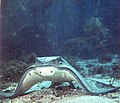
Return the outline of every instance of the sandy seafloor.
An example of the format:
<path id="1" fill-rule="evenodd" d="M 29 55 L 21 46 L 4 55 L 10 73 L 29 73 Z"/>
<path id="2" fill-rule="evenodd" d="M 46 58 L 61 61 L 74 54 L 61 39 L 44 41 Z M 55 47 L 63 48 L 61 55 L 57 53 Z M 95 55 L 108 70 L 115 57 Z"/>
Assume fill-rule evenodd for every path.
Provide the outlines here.
<path id="1" fill-rule="evenodd" d="M 18 98 L 10 99 L 1 100 L 0 103 L 120 103 L 120 92 L 112 93 L 106 94 L 108 95 L 96 96 L 88 95 L 84 93 L 79 90 L 67 88 L 66 89 L 66 90 L 49 89 L 45 89 L 35 92 L 22 96 L 16 97 Z"/>

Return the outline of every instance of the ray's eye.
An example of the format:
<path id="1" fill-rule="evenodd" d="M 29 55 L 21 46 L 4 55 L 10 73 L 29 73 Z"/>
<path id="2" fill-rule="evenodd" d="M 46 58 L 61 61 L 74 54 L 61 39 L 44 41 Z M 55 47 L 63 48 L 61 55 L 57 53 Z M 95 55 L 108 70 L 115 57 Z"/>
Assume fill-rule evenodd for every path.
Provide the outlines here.
<path id="1" fill-rule="evenodd" d="M 39 73 L 41 74 L 41 70 Z"/>
<path id="2" fill-rule="evenodd" d="M 59 64 L 62 64 L 62 61 L 59 61 Z"/>
<path id="3" fill-rule="evenodd" d="M 31 73 L 28 74 L 31 76 Z"/>
<path id="4" fill-rule="evenodd" d="M 50 72 L 53 73 L 53 71 Z"/>

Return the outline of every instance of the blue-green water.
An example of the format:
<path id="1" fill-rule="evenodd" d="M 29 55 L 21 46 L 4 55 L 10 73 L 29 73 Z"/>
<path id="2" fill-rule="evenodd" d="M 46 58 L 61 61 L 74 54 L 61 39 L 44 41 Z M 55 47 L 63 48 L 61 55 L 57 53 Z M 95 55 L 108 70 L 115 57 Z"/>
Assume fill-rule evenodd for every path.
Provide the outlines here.
<path id="1" fill-rule="evenodd" d="M 119 54 L 120 49 L 120 45 L 119 41 L 120 37 L 120 18 L 119 20 L 120 14 L 120 0 L 2 0 L 2 32 L 3 30 L 2 37 L 2 50 L 4 55 L 3 58 L 15 59 L 21 56 L 26 54 L 30 54 L 34 52 L 37 56 L 56 55 L 65 55 L 76 56 L 84 59 L 96 57 L 107 53 L 114 54 Z"/>

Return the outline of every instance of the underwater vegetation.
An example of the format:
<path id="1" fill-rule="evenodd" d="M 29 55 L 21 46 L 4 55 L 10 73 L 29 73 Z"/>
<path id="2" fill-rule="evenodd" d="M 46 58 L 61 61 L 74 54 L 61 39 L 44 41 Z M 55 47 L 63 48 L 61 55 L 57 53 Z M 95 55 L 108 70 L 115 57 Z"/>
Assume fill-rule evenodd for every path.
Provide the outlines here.
<path id="1" fill-rule="evenodd" d="M 108 27 L 107 29 L 101 21 L 100 18 L 91 17 L 86 23 L 84 27 L 84 29 L 85 33 L 91 35 L 96 35 L 94 36 L 99 37 L 100 40 L 102 37 L 105 39 L 105 37 L 109 36 L 109 32 Z M 101 37 L 101 38 L 100 39 L 100 37 Z"/>

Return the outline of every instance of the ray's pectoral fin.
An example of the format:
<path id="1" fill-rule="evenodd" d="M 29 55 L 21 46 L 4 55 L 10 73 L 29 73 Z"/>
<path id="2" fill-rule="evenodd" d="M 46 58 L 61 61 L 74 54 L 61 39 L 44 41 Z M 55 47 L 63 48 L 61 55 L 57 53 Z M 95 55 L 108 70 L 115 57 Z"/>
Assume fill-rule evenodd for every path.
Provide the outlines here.
<path id="1" fill-rule="evenodd" d="M 34 70 L 30 70 L 26 72 L 21 79 L 15 91 L 14 96 L 21 95 L 23 94 L 28 90 L 34 85 L 39 82 L 43 82 L 42 81 L 41 75 L 40 77 L 39 74 Z"/>

